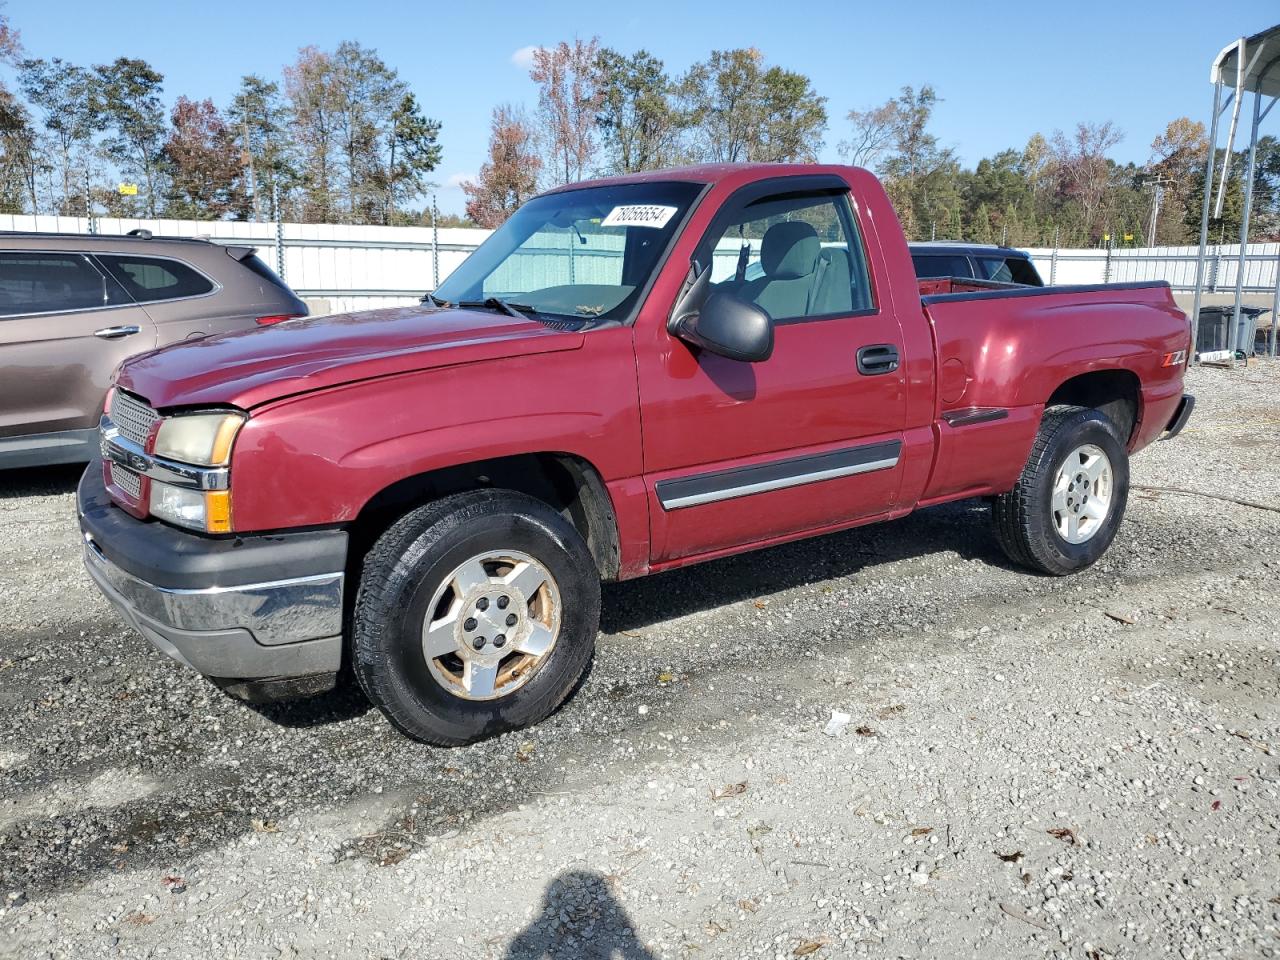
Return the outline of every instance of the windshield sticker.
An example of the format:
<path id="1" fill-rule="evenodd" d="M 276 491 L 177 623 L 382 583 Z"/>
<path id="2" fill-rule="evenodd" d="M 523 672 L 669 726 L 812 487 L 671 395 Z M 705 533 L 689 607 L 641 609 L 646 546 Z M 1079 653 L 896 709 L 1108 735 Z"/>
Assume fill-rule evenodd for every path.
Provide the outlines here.
<path id="1" fill-rule="evenodd" d="M 602 227 L 620 227 L 635 226 L 659 229 L 664 227 L 679 208 L 672 206 L 638 204 L 634 205 L 621 205 L 614 208 L 602 221 Z"/>

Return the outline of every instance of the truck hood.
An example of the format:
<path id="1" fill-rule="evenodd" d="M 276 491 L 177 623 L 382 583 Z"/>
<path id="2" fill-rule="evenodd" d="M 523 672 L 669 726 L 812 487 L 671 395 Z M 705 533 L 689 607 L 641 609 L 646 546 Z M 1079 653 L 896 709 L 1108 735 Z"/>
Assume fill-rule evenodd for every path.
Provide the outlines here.
<path id="1" fill-rule="evenodd" d="M 160 408 L 191 405 L 231 405 L 247 409 L 288 396 L 367 379 L 401 374 L 444 366 L 575 349 L 582 345 L 583 333 L 557 330 L 537 321 L 527 321 L 494 312 L 432 307 L 423 305 L 301 319 L 179 343 L 130 359 L 120 369 L 116 383 Z"/>

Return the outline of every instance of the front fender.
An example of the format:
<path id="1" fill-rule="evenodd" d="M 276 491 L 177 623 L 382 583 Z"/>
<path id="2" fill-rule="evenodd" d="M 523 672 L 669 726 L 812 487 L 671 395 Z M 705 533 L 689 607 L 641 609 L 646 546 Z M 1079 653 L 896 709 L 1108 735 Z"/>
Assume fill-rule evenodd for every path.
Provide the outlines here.
<path id="1" fill-rule="evenodd" d="M 574 455 L 592 463 L 606 484 L 641 474 L 639 409 L 629 327 L 596 331 L 586 337 L 582 350 L 466 365 L 374 380 L 309 394 L 255 410 L 236 441 L 231 470 L 232 525 L 239 532 L 349 523 L 378 492 L 403 479 L 444 467 L 525 453 L 558 452 Z"/>

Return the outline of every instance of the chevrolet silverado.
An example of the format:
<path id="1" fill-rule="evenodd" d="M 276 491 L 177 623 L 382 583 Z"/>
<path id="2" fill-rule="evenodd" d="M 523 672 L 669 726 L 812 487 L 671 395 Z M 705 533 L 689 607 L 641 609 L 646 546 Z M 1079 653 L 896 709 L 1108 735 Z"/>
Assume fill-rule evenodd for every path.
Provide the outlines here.
<path id="1" fill-rule="evenodd" d="M 989 498 L 996 538 L 1012 561 L 1042 574 L 1067 575 L 1093 564 L 1112 542 L 1126 508 L 1129 455 L 1183 427 L 1193 403 L 1182 391 L 1190 328 L 1164 283 L 1028 288 L 975 279 L 917 280 L 902 230 L 880 182 L 860 168 L 816 165 L 721 165 L 652 172 L 561 187 L 527 202 L 419 306 L 296 320 L 166 347 L 122 364 L 100 423 L 101 460 L 88 468 L 77 495 L 88 572 L 122 615 L 160 650 L 248 700 L 317 693 L 350 673 L 399 731 L 428 743 L 457 745 L 540 721 L 565 700 L 585 671 L 597 636 L 602 580 L 632 578 L 790 540 L 886 520 L 947 500 Z"/>

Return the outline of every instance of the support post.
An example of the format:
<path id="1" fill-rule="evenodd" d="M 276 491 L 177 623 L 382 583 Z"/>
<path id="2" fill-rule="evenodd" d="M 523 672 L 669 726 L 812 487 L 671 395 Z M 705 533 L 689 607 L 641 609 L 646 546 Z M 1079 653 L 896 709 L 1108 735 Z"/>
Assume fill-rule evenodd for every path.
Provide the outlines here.
<path id="1" fill-rule="evenodd" d="M 1248 245 L 1248 235 L 1255 174 L 1258 131 L 1259 127 L 1262 98 L 1260 90 L 1255 87 L 1254 94 L 1254 106 L 1244 188 L 1244 204 L 1241 227 L 1234 295 L 1234 307 L 1231 327 L 1229 331 L 1228 346 L 1234 359 L 1235 351 L 1242 350 L 1247 356 L 1252 352 L 1253 344 L 1246 345 L 1239 343 L 1240 335 L 1241 302 L 1242 298 Z"/>
<path id="2" fill-rule="evenodd" d="M 432 194 L 431 220 L 432 226 L 432 288 L 433 292 L 439 285 L 439 260 L 438 237 L 438 211 L 436 199 L 436 195 Z"/>
<path id="3" fill-rule="evenodd" d="M 1215 81 L 1211 125 L 1203 186 L 1202 215 L 1196 269 L 1195 291 L 1191 321 L 1191 343 L 1190 358 L 1196 355 L 1199 316 L 1203 291 L 1204 271 L 1207 249 L 1210 199 L 1216 155 L 1216 148 L 1221 107 L 1222 87 L 1220 82 Z"/>
<path id="4" fill-rule="evenodd" d="M 85 210 L 87 222 L 87 231 L 91 236 L 97 233 L 92 207 L 92 198 L 88 171 L 86 170 L 84 174 L 84 192 Z"/>
<path id="5" fill-rule="evenodd" d="M 285 279 L 285 264 L 282 215 L 279 200 L 278 186 L 273 178 L 272 187 L 272 203 L 275 215 L 275 237 L 276 271 L 282 280 Z"/>
<path id="6" fill-rule="evenodd" d="M 1273 298 L 1269 344 L 1269 355 L 1274 358 L 1277 354 L 1277 333 L 1280 326 L 1280 245 L 1278 245 L 1276 263 L 1275 288 Z"/>

